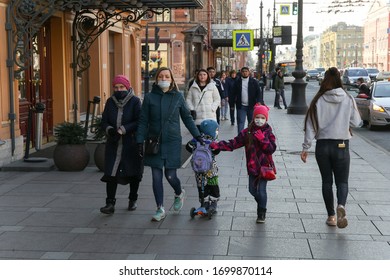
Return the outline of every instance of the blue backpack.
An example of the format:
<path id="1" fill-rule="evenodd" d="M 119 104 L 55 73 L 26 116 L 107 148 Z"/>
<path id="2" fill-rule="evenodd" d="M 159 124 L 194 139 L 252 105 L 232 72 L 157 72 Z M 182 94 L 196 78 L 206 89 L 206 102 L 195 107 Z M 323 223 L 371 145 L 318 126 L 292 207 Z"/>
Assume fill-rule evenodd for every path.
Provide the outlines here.
<path id="1" fill-rule="evenodd" d="M 212 153 L 208 143 L 204 145 L 202 145 L 198 142 L 197 141 L 197 146 L 194 150 L 192 154 L 191 164 L 194 171 L 194 172 L 199 173 L 205 173 L 209 171 L 212 167 Z"/>

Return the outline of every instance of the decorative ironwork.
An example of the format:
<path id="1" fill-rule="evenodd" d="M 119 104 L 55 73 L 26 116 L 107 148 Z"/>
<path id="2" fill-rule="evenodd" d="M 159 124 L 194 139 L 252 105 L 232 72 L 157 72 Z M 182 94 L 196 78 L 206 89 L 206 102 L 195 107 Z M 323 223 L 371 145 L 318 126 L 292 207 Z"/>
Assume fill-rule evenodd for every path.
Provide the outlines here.
<path id="1" fill-rule="evenodd" d="M 37 52 L 36 48 L 32 47 L 34 39 L 42 26 L 56 11 L 71 11 L 76 12 L 74 22 L 78 34 L 77 43 L 77 64 L 80 68 L 78 74 L 87 69 L 90 64 L 89 61 L 88 50 L 90 46 L 100 34 L 121 20 L 125 25 L 139 21 L 142 17 L 150 18 L 155 14 L 161 14 L 170 10 L 167 8 L 149 8 L 143 4 L 142 0 L 122 0 L 118 1 L 106 0 L 12 0 L 9 5 L 11 20 L 9 24 L 12 29 L 14 49 L 13 50 L 13 59 L 16 66 L 15 73 L 23 71 L 32 63 L 33 54 Z"/>
<path id="2" fill-rule="evenodd" d="M 73 67 L 78 67 L 77 74 L 80 77 L 82 72 L 89 68 L 91 58 L 88 53 L 89 48 L 98 37 L 106 30 L 120 21 L 126 26 L 130 23 L 136 22 L 142 18 L 152 18 L 155 13 L 159 15 L 170 10 L 166 9 L 161 9 L 157 10 L 147 9 L 139 9 L 119 11 L 111 10 L 105 9 L 107 10 L 81 10 L 76 13 L 73 24 L 78 36 L 76 43 L 77 55 L 75 59 Z"/>

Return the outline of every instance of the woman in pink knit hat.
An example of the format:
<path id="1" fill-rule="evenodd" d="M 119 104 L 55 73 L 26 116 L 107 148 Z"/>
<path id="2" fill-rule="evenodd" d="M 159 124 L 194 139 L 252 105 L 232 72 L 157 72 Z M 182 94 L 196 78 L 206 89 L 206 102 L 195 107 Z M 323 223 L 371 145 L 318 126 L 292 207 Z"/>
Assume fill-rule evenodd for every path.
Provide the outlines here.
<path id="1" fill-rule="evenodd" d="M 235 138 L 227 141 L 214 142 L 210 144 L 211 150 L 232 151 L 241 147 L 245 147 L 246 162 L 248 175 L 249 175 L 249 191 L 255 199 L 257 203 L 257 216 L 256 223 L 264 223 L 267 209 L 267 194 L 266 190 L 268 179 L 261 176 L 260 171 L 262 166 L 272 166 L 275 173 L 276 173 L 272 156 L 276 149 L 276 139 L 271 127 L 268 123 L 268 113 L 269 109 L 266 105 L 254 105 L 253 119 L 249 124 L 247 128 L 243 129 Z"/>
<path id="2" fill-rule="evenodd" d="M 137 208 L 138 189 L 143 173 L 143 161 L 138 152 L 138 147 L 135 140 L 141 109 L 141 103 L 139 98 L 134 94 L 129 81 L 125 75 L 117 75 L 112 81 L 113 92 L 112 96 L 107 99 L 102 116 L 102 128 L 106 131 L 107 139 L 105 149 L 105 158 L 104 175 L 100 180 L 106 183 L 106 205 L 99 209 L 103 214 L 113 214 L 115 211 L 117 184 L 130 185 L 129 200 L 127 210 L 132 211 Z"/>

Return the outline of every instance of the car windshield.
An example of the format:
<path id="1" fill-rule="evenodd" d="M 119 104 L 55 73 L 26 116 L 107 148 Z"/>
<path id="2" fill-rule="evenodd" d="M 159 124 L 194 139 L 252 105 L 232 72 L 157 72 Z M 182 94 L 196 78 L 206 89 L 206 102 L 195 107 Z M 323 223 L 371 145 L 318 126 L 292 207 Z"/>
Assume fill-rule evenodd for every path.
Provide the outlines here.
<path id="1" fill-rule="evenodd" d="M 374 97 L 390 97 L 390 83 L 385 83 L 383 84 L 377 84 L 375 88 L 374 95 Z"/>
<path id="2" fill-rule="evenodd" d="M 379 73 L 379 70 L 377 69 L 366 69 L 369 74 L 375 74 Z"/>
<path id="3" fill-rule="evenodd" d="M 363 69 L 352 69 L 354 70 L 349 70 L 349 76 L 359 76 L 363 77 L 364 76 L 368 76 L 367 70 Z"/>

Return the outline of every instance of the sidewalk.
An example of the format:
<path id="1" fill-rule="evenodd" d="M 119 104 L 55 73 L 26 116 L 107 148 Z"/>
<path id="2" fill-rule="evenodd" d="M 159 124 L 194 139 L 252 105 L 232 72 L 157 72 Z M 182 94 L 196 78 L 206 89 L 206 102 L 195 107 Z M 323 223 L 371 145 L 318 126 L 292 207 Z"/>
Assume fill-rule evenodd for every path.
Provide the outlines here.
<path id="1" fill-rule="evenodd" d="M 270 123 L 277 138 L 278 147 L 274 157 L 278 172 L 278 179 L 268 183 L 268 208 L 266 224 L 256 224 L 256 203 L 247 190 L 247 177 L 243 149 L 232 152 L 221 152 L 217 157 L 221 190 L 221 198 L 216 215 L 211 220 L 197 217 L 190 219 L 190 209 L 199 205 L 192 168 L 188 165 L 177 171 L 188 196 L 183 208 L 178 215 L 170 213 L 162 223 L 150 222 L 155 209 L 150 168 L 145 168 L 144 178 L 141 184 L 137 211 L 132 212 L 126 211 L 128 190 L 125 186 L 118 187 L 116 212 L 111 217 L 98 212 L 105 199 L 105 185 L 99 180 L 102 175 L 95 167 L 90 166 L 82 172 L 0 172 L 0 259 L 191 259 L 349 259 L 390 259 L 390 158 L 388 154 L 355 135 L 351 141 L 351 162 L 349 194 L 347 206 L 349 225 L 344 229 L 325 226 L 326 213 L 321 193 L 321 180 L 313 152 L 309 156 L 307 164 L 300 161 L 301 144 L 303 139 L 303 115 L 288 115 L 285 110 L 277 110 L 272 107 L 270 113 Z M 231 139 L 237 132 L 237 126 L 230 126 L 230 121 L 223 121 L 219 133 L 219 139 Z M 165 181 L 165 207 L 169 208 L 173 201 L 173 191 Z M 274 97 L 273 91 L 266 91 L 265 103 L 271 104 Z M 190 139 L 188 132 L 183 130 L 183 143 Z M 290 100 L 289 91 L 285 96 Z"/>

